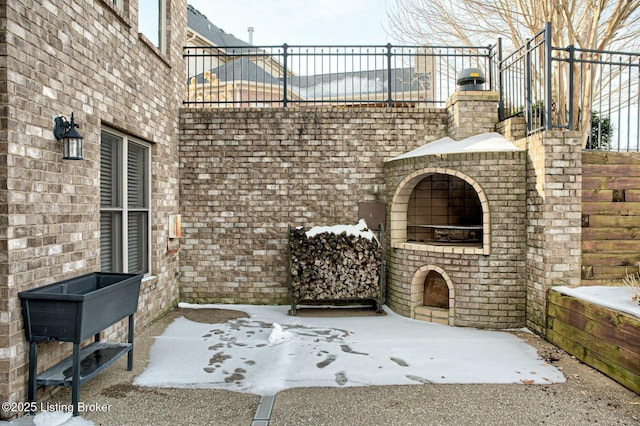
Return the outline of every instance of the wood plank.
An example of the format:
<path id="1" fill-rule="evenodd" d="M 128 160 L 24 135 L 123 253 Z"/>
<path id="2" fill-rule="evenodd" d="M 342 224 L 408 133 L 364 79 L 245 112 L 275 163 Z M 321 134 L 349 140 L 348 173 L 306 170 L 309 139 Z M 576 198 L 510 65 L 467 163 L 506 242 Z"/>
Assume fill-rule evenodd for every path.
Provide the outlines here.
<path id="1" fill-rule="evenodd" d="M 593 176 L 587 175 L 583 173 L 582 182 L 582 190 L 585 191 L 589 190 L 590 191 L 601 191 L 611 189 L 607 187 L 609 180 L 607 177 L 597 176 Z"/>
<path id="2" fill-rule="evenodd" d="M 613 311 L 609 309 L 572 296 L 566 295 L 557 291 L 552 288 L 549 292 L 548 298 L 549 302 L 565 310 L 582 315 L 586 315 L 589 319 L 601 318 L 603 311 Z M 625 314 L 623 315 L 632 316 L 629 314 Z"/>
<path id="3" fill-rule="evenodd" d="M 640 241 L 634 240 L 598 240 L 596 241 L 582 241 L 582 248 L 583 252 L 600 253 L 604 252 L 615 253 L 635 253 L 640 252 Z"/>
<path id="4" fill-rule="evenodd" d="M 584 174 L 582 180 L 582 190 L 590 190 L 621 189 L 633 189 L 638 188 L 640 179 L 638 176 L 628 176 L 610 177 L 594 176 Z"/>
<path id="5" fill-rule="evenodd" d="M 583 166 L 586 164 L 640 164 L 640 157 L 637 153 L 623 152 L 609 152 L 587 151 L 583 151 L 582 158 Z"/>
<path id="6" fill-rule="evenodd" d="M 582 201 L 582 213 L 592 215 L 607 215 L 636 216 L 640 216 L 640 202 L 586 202 Z"/>
<path id="7" fill-rule="evenodd" d="M 640 375 L 640 357 L 637 356 L 638 352 L 632 351 L 626 348 L 618 347 L 611 343 L 601 338 L 594 336 L 588 331 L 584 331 L 562 321 L 556 317 L 549 321 L 552 325 L 551 329 L 559 334 L 568 338 L 579 345 L 590 350 L 593 354 L 597 354 L 600 360 L 609 364 L 613 368 L 626 370 L 634 374 Z"/>
<path id="8" fill-rule="evenodd" d="M 623 227 L 632 228 L 638 225 L 640 218 L 633 216 L 617 216 L 605 215 L 589 214 L 589 227 Z"/>
<path id="9" fill-rule="evenodd" d="M 639 202 L 640 200 L 640 189 L 625 189 L 625 197 L 626 201 L 635 202 Z"/>
<path id="10" fill-rule="evenodd" d="M 601 315 L 609 315 L 610 312 L 619 312 L 609 308 L 567 295 L 553 289 L 550 289 L 548 297 L 549 301 L 563 308 L 580 313 L 589 312 L 589 318 L 600 318 Z M 631 322 L 636 324 L 636 326 L 640 326 L 640 318 L 627 313 L 621 312 L 622 315 L 630 317 L 632 321 Z M 592 313 L 597 311 L 597 314 Z"/>
<path id="11" fill-rule="evenodd" d="M 577 327 L 581 330 L 585 330 L 587 320 L 596 323 L 597 327 L 593 327 L 593 336 L 610 336 L 616 343 L 640 353 L 640 318 L 627 313 L 617 311 L 573 297 L 561 294 L 552 290 L 549 294 L 549 309 L 553 309 L 554 316 L 567 323 Z"/>
<path id="12" fill-rule="evenodd" d="M 583 171 L 583 175 L 588 176 L 626 177 L 640 177 L 640 164 L 595 164 L 583 163 L 582 167 Z"/>
<path id="13" fill-rule="evenodd" d="M 615 348 L 625 349 L 635 354 L 640 354 L 640 319 L 620 312 L 613 311 L 603 307 L 570 297 L 565 296 L 560 299 L 556 299 L 548 304 L 548 315 L 556 320 L 575 328 L 582 333 L 587 333 L 586 336 L 577 336 L 573 339 L 580 337 L 587 339 L 594 339 L 594 345 L 603 346 L 603 354 Z M 634 356 L 638 373 L 640 374 L 640 357 Z M 564 306 L 557 303 L 561 302 Z"/>
<path id="14" fill-rule="evenodd" d="M 613 195 L 613 190 L 606 189 L 602 190 L 596 189 L 582 189 L 582 202 L 611 202 Z"/>
<path id="15" fill-rule="evenodd" d="M 627 370 L 621 370 L 600 359 L 597 354 L 593 354 L 591 350 L 580 345 L 573 341 L 569 338 L 558 333 L 551 329 L 547 329 L 546 334 L 546 339 L 550 342 L 594 368 L 598 370 L 629 389 L 640 394 L 640 375 L 632 373 Z"/>
<path id="16" fill-rule="evenodd" d="M 640 228 L 636 227 L 637 228 L 614 227 L 616 228 L 594 227 L 589 226 L 582 229 L 582 240 L 640 240 Z"/>
<path id="17" fill-rule="evenodd" d="M 629 314 L 619 312 L 551 290 L 549 296 L 546 339 L 590 365 L 598 369 L 636 392 L 640 391 L 640 324 L 640 318 Z M 626 340 L 629 344 L 623 347 L 619 346 L 620 340 Z M 630 331 L 636 333 L 630 337 L 626 333 Z"/>
<path id="18" fill-rule="evenodd" d="M 631 268 L 637 268 L 637 263 L 640 262 L 640 252 L 628 253 L 603 253 L 597 252 L 593 253 L 582 253 L 582 265 L 603 266 L 623 266 Z"/>
<path id="19" fill-rule="evenodd" d="M 636 267 L 614 266 L 593 266 L 593 279 L 608 279 L 618 282 L 618 286 L 622 286 L 622 279 L 629 273 L 634 273 L 637 269 Z"/>
<path id="20" fill-rule="evenodd" d="M 599 353 L 589 346 L 585 346 L 576 341 L 572 338 L 573 334 L 564 331 L 548 330 L 547 340 L 584 362 L 600 371 L 629 388 L 637 392 L 635 387 L 639 386 L 637 381 L 640 375 L 605 358 Z"/>
<path id="21" fill-rule="evenodd" d="M 587 279 L 583 278 L 581 281 L 581 285 L 584 286 L 619 286 L 619 282 L 618 280 L 604 279 Z"/>
<path id="22" fill-rule="evenodd" d="M 635 271 L 640 257 L 640 156 L 636 153 L 595 152 L 589 151 L 582 154 L 582 213 L 589 216 L 589 226 L 582 229 L 582 266 L 588 268 L 593 278 L 582 280 L 582 285 L 618 285 L 627 272 Z M 591 366 L 603 372 L 635 392 L 640 393 L 640 319 L 550 291 L 549 295 L 547 339 Z M 624 202 L 613 202 L 614 190 L 624 189 Z"/>

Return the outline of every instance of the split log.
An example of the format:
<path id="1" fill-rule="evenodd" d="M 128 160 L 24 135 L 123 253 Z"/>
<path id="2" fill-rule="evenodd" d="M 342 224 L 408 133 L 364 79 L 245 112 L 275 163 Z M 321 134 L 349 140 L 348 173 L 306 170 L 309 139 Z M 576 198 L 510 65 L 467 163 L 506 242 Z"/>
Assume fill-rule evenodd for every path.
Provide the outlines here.
<path id="1" fill-rule="evenodd" d="M 289 240 L 291 261 L 291 295 L 293 305 L 302 300 L 313 301 L 336 300 L 374 299 L 379 300 L 381 296 L 379 277 L 382 263 L 382 248 L 376 238 L 367 238 L 361 235 L 344 232 L 337 234 L 333 232 L 307 233 L 303 228 L 292 229 Z"/>

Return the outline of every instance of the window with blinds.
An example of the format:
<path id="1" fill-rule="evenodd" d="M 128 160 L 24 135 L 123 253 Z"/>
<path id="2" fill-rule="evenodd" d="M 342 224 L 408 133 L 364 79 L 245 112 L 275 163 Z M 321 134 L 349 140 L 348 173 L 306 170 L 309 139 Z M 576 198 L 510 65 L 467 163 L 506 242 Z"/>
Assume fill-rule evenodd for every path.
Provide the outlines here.
<path id="1" fill-rule="evenodd" d="M 100 215 L 100 249 L 101 271 L 106 272 L 149 273 L 150 225 L 150 149 L 148 145 L 134 140 L 125 135 L 110 131 L 103 131 L 101 135 Z"/>

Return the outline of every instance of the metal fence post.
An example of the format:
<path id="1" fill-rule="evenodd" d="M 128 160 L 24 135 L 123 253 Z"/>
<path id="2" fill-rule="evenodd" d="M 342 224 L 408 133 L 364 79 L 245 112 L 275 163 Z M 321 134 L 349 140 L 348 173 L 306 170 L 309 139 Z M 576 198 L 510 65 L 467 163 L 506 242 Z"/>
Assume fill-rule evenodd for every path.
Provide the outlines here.
<path id="1" fill-rule="evenodd" d="M 387 48 L 387 68 L 388 66 L 387 73 L 387 106 L 392 108 L 392 79 L 391 81 L 392 75 L 392 46 L 389 42 L 386 46 Z"/>
<path id="2" fill-rule="evenodd" d="M 499 121 L 503 121 L 505 119 L 504 106 L 504 78 L 502 70 L 502 38 L 498 38 L 497 43 L 497 51 L 498 59 L 497 57 L 498 70 L 498 82 L 499 102 L 498 106 L 499 110 Z"/>
<path id="3" fill-rule="evenodd" d="M 573 44 L 568 47 L 569 57 L 569 82 L 568 105 L 568 121 L 566 124 L 567 130 L 577 130 L 572 128 L 572 124 L 574 123 L 574 104 L 573 100 L 574 80 L 574 72 L 575 52 L 575 48 Z"/>
<path id="4" fill-rule="evenodd" d="M 637 112 L 636 127 L 637 127 L 636 134 L 637 135 L 639 136 L 636 141 L 636 151 L 640 151 L 640 98 L 638 101 L 638 107 L 636 108 Z M 638 86 L 640 89 L 640 60 L 639 58 L 638 63 Z M 626 143 L 628 147 L 629 145 L 630 141 Z"/>
<path id="5" fill-rule="evenodd" d="M 553 128 L 552 105 L 552 71 L 553 67 L 552 64 L 553 58 L 552 53 L 551 22 L 546 22 L 544 30 L 544 45 L 545 67 L 545 71 L 544 82 L 545 86 L 544 101 L 545 120 L 544 125 L 544 130 L 550 130 Z"/>
<path id="6" fill-rule="evenodd" d="M 532 92 L 532 83 L 531 81 L 532 77 L 532 73 L 531 66 L 532 68 L 531 57 L 531 53 L 530 48 L 532 40 L 528 39 L 526 42 L 525 57 L 525 96 L 526 118 L 526 124 L 527 134 L 531 133 L 532 129 L 532 98 L 531 100 Z"/>
<path id="7" fill-rule="evenodd" d="M 283 45 L 283 92 L 284 90 L 283 106 L 287 108 L 288 102 L 288 92 L 287 94 L 288 86 L 288 81 L 287 77 L 288 73 L 288 46 L 285 42 Z"/>

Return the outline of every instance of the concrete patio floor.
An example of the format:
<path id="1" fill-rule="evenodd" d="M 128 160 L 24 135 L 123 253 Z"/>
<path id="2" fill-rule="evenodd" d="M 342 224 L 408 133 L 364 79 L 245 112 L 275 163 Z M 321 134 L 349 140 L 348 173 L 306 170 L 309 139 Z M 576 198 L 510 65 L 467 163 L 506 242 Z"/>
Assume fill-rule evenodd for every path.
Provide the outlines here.
<path id="1" fill-rule="evenodd" d="M 124 357 L 80 389 L 80 400 L 87 404 L 105 404 L 109 412 L 85 412 L 80 415 L 98 425 L 258 425 L 538 425 L 582 425 L 592 423 L 604 425 L 640 425 L 640 396 L 632 392 L 538 337 L 526 332 L 514 332 L 538 350 L 541 357 L 563 371 L 567 379 L 566 383 L 545 385 L 442 385 L 432 384 L 397 386 L 377 386 L 338 388 L 296 388 L 283 391 L 276 395 L 268 423 L 254 421 L 261 397 L 256 395 L 213 389 L 184 389 L 148 388 L 132 385 L 134 377 L 144 371 L 152 343 L 175 318 L 184 315 L 201 315 L 187 319 L 209 323 L 222 322 L 245 314 L 231 310 L 208 310 L 204 313 L 187 314 L 178 307 L 136 336 L 134 370 L 128 373 Z M 70 389 L 57 389 L 44 404 L 70 404 Z"/>

